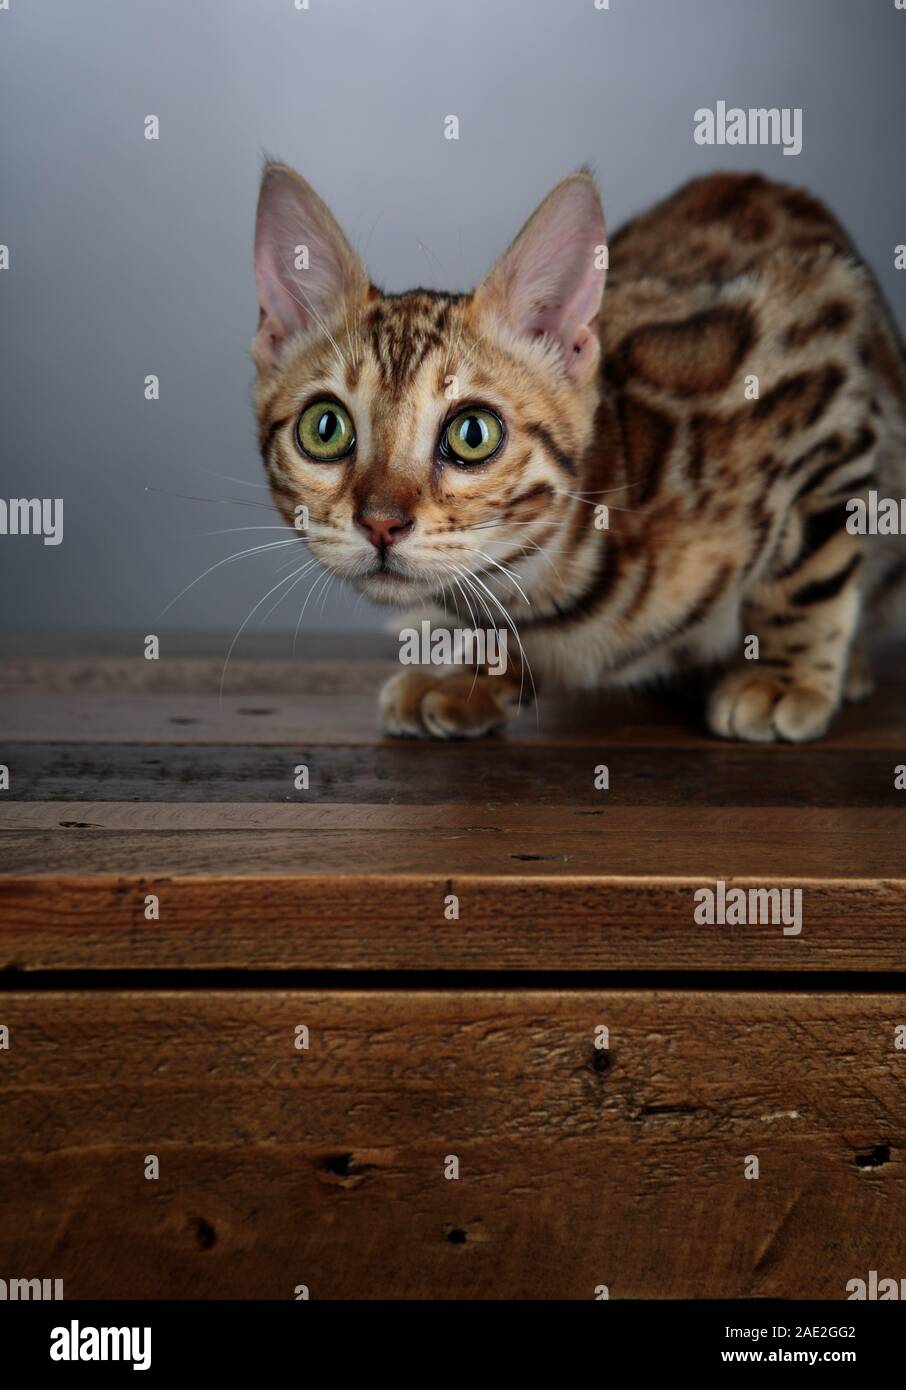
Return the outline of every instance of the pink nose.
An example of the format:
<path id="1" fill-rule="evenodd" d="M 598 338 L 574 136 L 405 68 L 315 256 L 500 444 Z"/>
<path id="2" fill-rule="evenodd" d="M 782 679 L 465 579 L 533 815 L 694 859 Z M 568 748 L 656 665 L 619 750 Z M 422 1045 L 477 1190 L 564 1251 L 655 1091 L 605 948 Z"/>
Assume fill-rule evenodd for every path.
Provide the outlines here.
<path id="1" fill-rule="evenodd" d="M 386 549 L 401 539 L 411 531 L 414 525 L 414 520 L 370 515 L 362 515 L 357 518 L 357 523 L 377 549 Z"/>

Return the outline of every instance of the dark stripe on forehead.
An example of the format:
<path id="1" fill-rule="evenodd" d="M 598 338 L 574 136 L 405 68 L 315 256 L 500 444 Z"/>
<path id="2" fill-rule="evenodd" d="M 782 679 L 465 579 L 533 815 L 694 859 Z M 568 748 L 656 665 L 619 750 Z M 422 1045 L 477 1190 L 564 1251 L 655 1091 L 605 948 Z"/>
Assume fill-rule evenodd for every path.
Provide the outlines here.
<path id="1" fill-rule="evenodd" d="M 347 389 L 354 390 L 358 384 L 362 363 L 361 357 L 357 356 L 354 360 L 347 360 L 345 377 Z"/>
<path id="2" fill-rule="evenodd" d="M 458 303 L 471 297 L 465 293 L 443 291 L 418 287 L 413 289 L 397 292 L 386 292 L 375 290 L 384 300 L 393 301 L 418 298 L 433 301 L 441 301 L 449 304 Z"/>
<path id="3" fill-rule="evenodd" d="M 396 396 L 410 383 L 422 366 L 429 353 L 443 348 L 444 338 L 436 327 L 437 315 L 432 307 L 404 296 L 392 303 L 380 302 L 371 310 L 366 325 L 371 349 L 379 367 L 383 387 Z"/>

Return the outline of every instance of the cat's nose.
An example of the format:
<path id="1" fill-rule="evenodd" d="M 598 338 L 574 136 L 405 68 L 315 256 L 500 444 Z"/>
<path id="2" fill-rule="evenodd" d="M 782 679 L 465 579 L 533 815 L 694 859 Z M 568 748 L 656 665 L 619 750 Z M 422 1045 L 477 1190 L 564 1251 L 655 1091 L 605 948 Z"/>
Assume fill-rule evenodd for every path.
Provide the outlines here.
<path id="1" fill-rule="evenodd" d="M 356 518 L 356 523 L 365 533 L 377 549 L 386 549 L 410 533 L 414 525 L 414 519 L 363 514 Z"/>

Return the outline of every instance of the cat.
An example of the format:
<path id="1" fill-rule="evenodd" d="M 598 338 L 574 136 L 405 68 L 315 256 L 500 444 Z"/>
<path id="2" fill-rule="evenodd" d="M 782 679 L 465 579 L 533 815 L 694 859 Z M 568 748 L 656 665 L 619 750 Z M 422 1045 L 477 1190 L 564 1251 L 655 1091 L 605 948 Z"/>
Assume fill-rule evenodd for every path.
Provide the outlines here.
<path id="1" fill-rule="evenodd" d="M 604 217 L 594 178 L 584 169 L 567 176 L 540 205 L 474 293 L 381 292 L 326 206 L 294 169 L 268 162 L 258 202 L 255 257 L 260 322 L 252 344 L 260 447 L 274 500 L 289 524 L 305 514 L 310 554 L 373 601 L 412 609 L 415 604 L 509 633 L 515 657 L 505 673 L 406 668 L 385 684 L 378 706 L 388 733 L 446 738 L 484 735 L 502 726 L 542 681 L 585 689 L 712 673 L 704 711 L 713 734 L 746 741 L 807 741 L 824 735 L 844 698 L 861 698 L 872 690 L 863 638 L 894 618 L 906 587 L 906 538 L 853 534 L 851 498 L 906 496 L 906 352 L 876 284 L 836 219 L 811 195 L 756 175 L 720 173 L 697 179 L 623 228 L 606 248 Z"/>

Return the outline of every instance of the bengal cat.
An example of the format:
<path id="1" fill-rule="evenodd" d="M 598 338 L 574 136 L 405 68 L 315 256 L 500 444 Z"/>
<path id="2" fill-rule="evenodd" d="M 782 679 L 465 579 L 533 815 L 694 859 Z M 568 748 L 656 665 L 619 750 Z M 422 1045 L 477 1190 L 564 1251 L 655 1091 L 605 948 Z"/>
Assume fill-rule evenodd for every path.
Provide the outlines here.
<path id="1" fill-rule="evenodd" d="M 306 514 L 310 554 L 371 599 L 507 630 L 519 656 L 505 675 L 407 668 L 390 680 L 379 698 L 383 727 L 393 735 L 480 736 L 503 724 L 530 690 L 545 681 L 581 688 L 641 683 L 713 669 L 706 718 L 718 736 L 758 741 L 814 739 L 826 731 L 844 696 L 858 698 L 871 688 L 859 637 L 890 618 L 906 586 L 906 542 L 901 535 L 854 535 L 849 499 L 906 496 L 906 354 L 877 286 L 835 218 L 809 195 L 755 175 L 718 174 L 694 181 L 618 232 L 606 252 L 604 220 L 595 182 L 585 170 L 569 176 L 549 194 L 484 281 L 471 294 L 379 291 L 324 203 L 294 170 L 273 162 L 265 168 L 257 217 L 256 266 L 260 319 L 253 345 L 260 444 L 273 495 L 287 522 Z"/>

